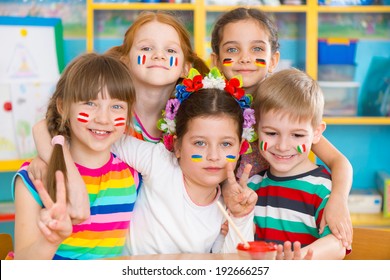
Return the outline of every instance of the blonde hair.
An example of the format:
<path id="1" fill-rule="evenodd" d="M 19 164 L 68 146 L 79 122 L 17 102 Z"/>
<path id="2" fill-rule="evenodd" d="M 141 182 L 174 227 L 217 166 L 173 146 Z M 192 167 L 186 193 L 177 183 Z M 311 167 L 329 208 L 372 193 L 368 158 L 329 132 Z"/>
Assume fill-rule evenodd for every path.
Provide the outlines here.
<path id="1" fill-rule="evenodd" d="M 201 58 L 199 58 L 192 48 L 189 33 L 181 22 L 173 15 L 169 13 L 161 11 L 153 12 L 149 11 L 145 11 L 140 13 L 136 19 L 126 32 L 124 38 L 122 45 L 113 47 L 107 51 L 107 54 L 112 55 L 119 58 L 123 61 L 128 65 L 129 63 L 129 57 L 128 55 L 133 44 L 134 38 L 136 33 L 144 24 L 155 21 L 168 25 L 174 28 L 178 34 L 180 40 L 180 44 L 183 52 L 185 61 L 191 63 L 192 67 L 198 70 L 202 76 L 206 75 L 209 71 L 209 68 Z"/>
<path id="2" fill-rule="evenodd" d="M 93 53 L 87 53 L 79 56 L 72 61 L 65 69 L 58 82 L 54 93 L 49 101 L 46 116 L 46 123 L 51 137 L 58 135 L 63 135 L 71 144 L 69 115 L 71 105 L 77 102 L 84 101 L 88 101 L 97 99 L 99 94 L 107 94 L 112 98 L 127 102 L 128 106 L 127 123 L 127 129 L 131 128 L 132 111 L 135 101 L 135 91 L 129 71 L 126 65 L 119 60 L 107 55 L 101 55 Z M 62 147 L 61 145 L 54 145 L 52 155 L 48 165 L 47 184 L 48 193 L 54 201 L 55 200 L 56 188 L 55 175 L 55 171 L 59 170 L 63 172 L 66 179 L 66 169 Z M 103 95 L 103 98 L 107 97 Z"/>
<path id="3" fill-rule="evenodd" d="M 324 105 L 324 99 L 323 94 L 317 82 L 304 72 L 294 68 L 279 71 L 262 81 L 259 85 L 254 96 L 253 108 L 255 111 L 257 122 L 261 115 L 268 112 L 273 111 L 277 113 L 281 112 L 293 120 L 304 121 L 310 120 L 313 127 L 317 127 L 322 121 Z"/>

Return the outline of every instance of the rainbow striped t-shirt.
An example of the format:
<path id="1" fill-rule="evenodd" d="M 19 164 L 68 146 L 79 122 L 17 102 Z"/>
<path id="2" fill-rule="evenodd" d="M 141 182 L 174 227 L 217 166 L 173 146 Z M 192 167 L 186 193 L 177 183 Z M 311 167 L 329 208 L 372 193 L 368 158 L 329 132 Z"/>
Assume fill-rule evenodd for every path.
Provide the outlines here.
<path id="1" fill-rule="evenodd" d="M 130 224 L 140 178 L 137 172 L 119 159 L 112 153 L 110 160 L 103 166 L 97 169 L 90 169 L 77 164 L 76 165 L 86 185 L 89 197 L 91 215 L 89 219 L 80 224 L 73 225 L 73 232 L 59 247 L 53 259 L 95 259 L 121 256 L 123 251 Z M 39 204 L 43 205 L 34 186 L 28 177 L 27 170 L 29 162 L 25 162 L 15 176 L 20 176 L 25 184 Z"/>

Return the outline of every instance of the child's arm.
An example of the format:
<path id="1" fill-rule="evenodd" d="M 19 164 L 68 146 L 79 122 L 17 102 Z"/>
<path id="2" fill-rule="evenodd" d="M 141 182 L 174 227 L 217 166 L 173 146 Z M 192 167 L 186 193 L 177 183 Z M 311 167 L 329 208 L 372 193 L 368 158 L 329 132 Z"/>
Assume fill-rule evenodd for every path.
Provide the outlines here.
<path id="1" fill-rule="evenodd" d="M 300 253 L 304 256 L 308 253 L 308 249 L 313 251 L 313 260 L 341 260 L 345 257 L 346 249 L 342 244 L 341 240 L 337 239 L 333 234 L 328 234 L 328 235 L 317 240 L 309 245 L 302 248 Z"/>
<path id="2" fill-rule="evenodd" d="M 347 202 L 352 183 L 353 170 L 351 165 L 347 158 L 334 147 L 325 137 L 321 137 L 321 140 L 316 144 L 312 146 L 313 152 L 330 168 L 332 175 L 332 190 L 329 199 L 325 208 L 323 217 L 320 226 L 320 232 L 321 234 L 326 224 L 328 224 L 331 231 L 337 238 L 342 240 L 345 247 L 350 247 L 352 240 L 352 224 Z"/>
<path id="3" fill-rule="evenodd" d="M 51 200 L 41 181 L 34 182 L 39 195 L 45 208 L 42 208 L 32 196 L 27 187 L 19 176 L 15 182 L 15 210 L 16 214 L 15 225 L 15 259 L 52 259 L 62 241 L 70 235 L 72 231 L 72 226 L 70 218 L 66 210 L 66 194 L 63 174 L 58 171 L 56 175 L 57 189 L 57 195 L 55 203 Z"/>
<path id="4" fill-rule="evenodd" d="M 68 185 L 67 183 L 68 203 L 68 212 L 72 219 L 72 224 L 78 224 L 89 218 L 90 214 L 90 207 L 88 193 L 84 182 L 77 168 L 74 163 L 67 145 L 63 145 L 63 149 L 67 170 L 67 177 Z M 48 131 L 45 120 L 43 120 L 34 125 L 33 130 L 33 135 L 39 157 L 45 162 L 48 163 L 53 149 L 51 145 L 51 137 Z M 32 172 L 31 179 L 41 179 L 39 174 L 41 173 L 42 164 L 35 165 L 33 160 L 28 169 L 30 175 Z"/>

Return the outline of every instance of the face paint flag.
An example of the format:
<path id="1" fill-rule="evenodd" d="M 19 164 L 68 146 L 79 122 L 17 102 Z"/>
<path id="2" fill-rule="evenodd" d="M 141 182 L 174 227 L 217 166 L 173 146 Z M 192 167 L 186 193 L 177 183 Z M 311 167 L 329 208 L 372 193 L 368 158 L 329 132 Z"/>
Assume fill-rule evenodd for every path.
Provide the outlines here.
<path id="1" fill-rule="evenodd" d="M 227 155 L 226 158 L 228 162 L 234 162 L 236 160 L 236 156 L 232 155 Z"/>
<path id="2" fill-rule="evenodd" d="M 171 56 L 170 59 L 170 67 L 177 66 L 178 64 L 178 58 L 176 57 Z"/>
<path id="3" fill-rule="evenodd" d="M 89 121 L 89 115 L 85 113 L 81 112 L 78 115 L 77 120 L 80 122 L 85 123 Z"/>
<path id="4" fill-rule="evenodd" d="M 255 65 L 259 67 L 265 67 L 266 65 L 266 61 L 263 59 L 256 59 L 255 61 Z"/>
<path id="5" fill-rule="evenodd" d="M 303 145 L 298 145 L 297 148 L 298 153 L 302 154 L 302 153 L 306 152 L 306 148 L 305 144 L 301 144 Z"/>
<path id="6" fill-rule="evenodd" d="M 261 141 L 260 144 L 260 150 L 265 151 L 267 150 L 267 142 Z"/>
<path id="7" fill-rule="evenodd" d="M 144 55 L 141 56 L 140 54 L 138 57 L 138 65 L 144 65 L 146 60 L 146 56 Z"/>
<path id="8" fill-rule="evenodd" d="M 201 162 L 202 160 L 202 155 L 192 155 L 191 158 L 192 161 L 197 162 Z"/>
<path id="9" fill-rule="evenodd" d="M 125 118 L 121 117 L 120 118 L 116 118 L 114 121 L 114 126 L 121 126 L 125 125 Z"/>
<path id="10" fill-rule="evenodd" d="M 223 60 L 223 65 L 226 66 L 231 66 L 233 61 L 231 58 L 226 58 L 224 59 Z"/>

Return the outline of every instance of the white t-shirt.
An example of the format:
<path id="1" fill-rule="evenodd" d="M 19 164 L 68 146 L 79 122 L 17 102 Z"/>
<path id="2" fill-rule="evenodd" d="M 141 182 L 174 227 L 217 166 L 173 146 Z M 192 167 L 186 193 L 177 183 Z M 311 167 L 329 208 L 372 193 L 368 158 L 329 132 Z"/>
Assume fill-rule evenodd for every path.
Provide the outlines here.
<path id="1" fill-rule="evenodd" d="M 236 245 L 242 241 L 231 227 L 223 241 L 220 234 L 221 226 L 225 220 L 216 203 L 217 199 L 223 203 L 219 186 L 215 200 L 207 206 L 199 206 L 192 201 L 186 191 L 183 178 L 183 174 L 173 153 L 169 152 L 162 143 L 154 144 L 139 140 L 125 135 L 114 147 L 114 152 L 125 162 L 142 174 L 143 182 L 136 201 L 130 226 L 129 251 L 130 255 L 157 254 L 162 253 L 166 254 L 181 253 L 231 253 L 236 252 Z M 241 218 L 231 217 L 241 232 L 248 241 L 252 241 L 254 237 L 253 228 L 253 213 Z"/>

